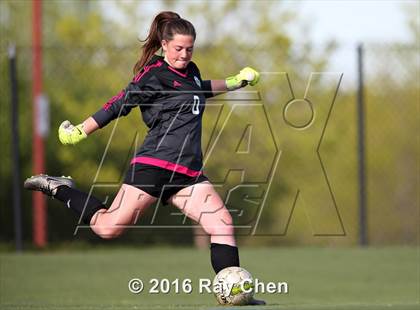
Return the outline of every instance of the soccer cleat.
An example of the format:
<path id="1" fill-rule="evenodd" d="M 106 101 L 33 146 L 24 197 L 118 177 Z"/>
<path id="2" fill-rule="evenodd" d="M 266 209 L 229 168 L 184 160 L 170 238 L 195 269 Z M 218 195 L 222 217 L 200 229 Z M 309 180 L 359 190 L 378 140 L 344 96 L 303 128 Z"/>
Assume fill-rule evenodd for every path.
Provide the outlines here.
<path id="1" fill-rule="evenodd" d="M 61 177 L 57 177 L 40 174 L 41 175 L 32 176 L 24 181 L 24 188 L 30 190 L 36 191 L 40 191 L 49 196 L 54 197 L 57 192 L 57 188 L 60 186 L 67 186 L 71 188 L 75 188 L 75 184 L 73 180 L 70 176 L 68 177 L 63 176 Z"/>
<path id="2" fill-rule="evenodd" d="M 266 302 L 262 300 L 258 300 L 258 299 L 253 298 L 245 305 L 266 305 Z"/>

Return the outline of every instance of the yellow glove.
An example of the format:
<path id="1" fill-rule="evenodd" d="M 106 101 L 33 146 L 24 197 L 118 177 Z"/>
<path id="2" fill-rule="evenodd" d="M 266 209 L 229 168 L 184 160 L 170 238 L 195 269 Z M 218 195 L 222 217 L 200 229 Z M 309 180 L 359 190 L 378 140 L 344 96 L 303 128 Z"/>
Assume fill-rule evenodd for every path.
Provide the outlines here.
<path id="1" fill-rule="evenodd" d="M 260 76 L 259 72 L 258 72 L 254 69 L 250 67 L 245 67 L 247 68 L 242 69 L 239 74 L 227 78 L 226 81 L 226 85 L 228 90 L 233 90 L 238 89 L 242 87 L 244 87 L 249 84 L 249 85 L 253 86 L 257 84 L 259 80 Z"/>
<path id="2" fill-rule="evenodd" d="M 58 134 L 60 142 L 65 145 L 69 145 L 69 144 L 73 145 L 79 142 L 87 137 L 87 135 L 84 130 L 83 128 L 83 124 L 80 124 L 76 126 L 72 125 L 67 119 L 66 121 L 62 122 L 58 130 Z"/>

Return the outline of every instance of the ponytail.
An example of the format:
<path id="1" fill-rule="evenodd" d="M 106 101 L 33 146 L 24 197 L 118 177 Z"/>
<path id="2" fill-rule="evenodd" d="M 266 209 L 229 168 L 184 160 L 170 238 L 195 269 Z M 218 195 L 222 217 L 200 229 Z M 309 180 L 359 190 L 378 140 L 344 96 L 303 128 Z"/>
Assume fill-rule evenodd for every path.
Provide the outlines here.
<path id="1" fill-rule="evenodd" d="M 144 43 L 141 49 L 141 57 L 136 63 L 133 69 L 134 76 L 151 60 L 153 56 L 161 47 L 161 40 L 172 40 L 174 35 L 177 34 L 192 35 L 195 41 L 196 35 L 195 30 L 192 24 L 188 21 L 181 18 L 177 13 L 169 11 L 163 11 L 155 17 L 151 25 L 148 36 L 145 40 L 140 40 Z"/>
<path id="2" fill-rule="evenodd" d="M 159 49 L 161 46 L 162 35 L 162 31 L 164 26 L 169 20 L 174 19 L 181 18 L 176 12 L 165 11 L 158 14 L 154 19 L 151 25 L 148 36 L 145 40 L 141 40 L 141 42 L 145 42 L 141 48 L 141 56 L 135 65 L 133 69 L 133 73 L 137 74 Z"/>

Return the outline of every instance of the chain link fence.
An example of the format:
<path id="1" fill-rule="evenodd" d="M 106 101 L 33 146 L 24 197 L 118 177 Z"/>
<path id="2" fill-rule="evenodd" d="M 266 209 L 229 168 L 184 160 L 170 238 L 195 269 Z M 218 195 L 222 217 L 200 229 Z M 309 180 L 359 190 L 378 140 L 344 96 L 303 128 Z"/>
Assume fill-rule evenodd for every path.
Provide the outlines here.
<path id="1" fill-rule="evenodd" d="M 358 243 L 359 227 L 356 93 L 357 89 L 341 89 L 340 84 L 347 74 L 327 72 L 327 67 L 315 61 L 300 66 L 297 58 L 280 48 L 262 48 L 257 46 L 245 49 L 235 45 L 228 49 L 206 46 L 197 47 L 194 59 L 201 69 L 203 78 L 223 78 L 245 65 L 256 66 L 262 73 L 262 80 L 256 92 L 244 92 L 237 95 L 231 94 L 209 102 L 204 120 L 203 151 L 209 155 L 205 170 L 224 198 L 239 184 L 265 184 L 255 191 L 238 190 L 228 204 L 231 210 L 242 211 L 242 216 L 233 215 L 236 224 L 252 228 L 238 231 L 241 242 L 252 244 L 352 244 Z M 419 143 L 418 139 L 419 65 L 418 50 L 412 46 L 365 45 L 365 74 L 367 213 L 368 244 L 414 244 L 418 241 L 419 189 Z M 66 118 L 78 123 L 93 113 L 128 83 L 140 48 L 134 46 L 68 47 L 44 46 L 43 51 L 44 92 L 50 101 L 50 132 L 46 140 L 47 173 L 72 175 L 82 189 L 89 191 L 113 129 L 111 125 L 81 147 L 66 148 L 59 145 L 56 135 L 57 126 Z M 2 241 L 13 240 L 11 188 L 10 117 L 10 86 L 6 48 L 1 48 L 1 66 L 2 112 L 0 116 L 4 149 L 2 153 L 0 213 Z M 32 144 L 31 51 L 29 46 L 17 46 L 19 93 L 19 125 L 22 172 L 22 181 L 31 174 Z M 136 134 L 143 138 L 147 129 L 141 122 L 139 112 L 134 110 L 119 124 L 109 148 L 99 178 L 100 182 L 120 182 L 126 168 Z M 48 203 L 49 241 L 72 240 L 76 220 L 69 220 L 68 211 L 51 199 Z M 163 232 L 135 229 L 124 237 L 127 242 L 143 242 L 191 242 L 192 230 Z M 31 240 L 31 195 L 23 192 L 24 238 Z M 243 160 L 247 169 L 244 183 L 234 173 L 236 162 Z M 179 219 L 168 208 L 163 215 L 165 224 L 178 223 Z M 250 145 L 250 156 L 245 158 L 239 142 Z M 97 192 L 110 203 L 113 190 Z M 228 118 L 233 127 L 229 134 L 221 134 Z M 87 230 L 81 233 L 89 240 L 96 240 Z M 237 145 L 239 149 L 232 151 L 226 145 Z M 234 110 L 235 104 L 244 107 Z M 254 134 L 248 133 L 252 126 Z"/>
<path id="2" fill-rule="evenodd" d="M 418 221 L 419 213 L 419 131 L 420 60 L 417 47 L 408 45 L 372 45 L 365 45 L 365 56 L 364 60 L 366 77 L 365 87 L 366 91 L 366 127 L 367 169 L 367 188 L 369 239 L 372 244 L 405 243 L 416 244 L 419 239 Z"/>

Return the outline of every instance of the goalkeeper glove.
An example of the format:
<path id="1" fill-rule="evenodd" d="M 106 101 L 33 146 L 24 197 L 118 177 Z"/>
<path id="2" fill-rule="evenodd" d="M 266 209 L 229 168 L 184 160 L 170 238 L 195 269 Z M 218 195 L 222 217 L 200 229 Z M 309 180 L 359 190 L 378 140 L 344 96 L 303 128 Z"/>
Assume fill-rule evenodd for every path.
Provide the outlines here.
<path id="1" fill-rule="evenodd" d="M 69 145 L 69 144 L 73 145 L 79 142 L 87 137 L 87 135 L 84 130 L 83 128 L 83 124 L 80 124 L 76 126 L 72 125 L 67 119 L 66 121 L 62 122 L 58 130 L 58 134 L 60 142 L 65 145 Z"/>
<path id="2" fill-rule="evenodd" d="M 260 75 L 257 71 L 252 68 L 248 67 L 242 69 L 239 74 L 227 78 L 226 80 L 226 84 L 227 88 L 229 91 L 238 89 L 242 87 L 244 87 L 249 84 L 249 85 L 253 86 L 257 84 L 259 80 Z"/>

